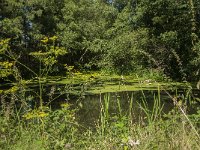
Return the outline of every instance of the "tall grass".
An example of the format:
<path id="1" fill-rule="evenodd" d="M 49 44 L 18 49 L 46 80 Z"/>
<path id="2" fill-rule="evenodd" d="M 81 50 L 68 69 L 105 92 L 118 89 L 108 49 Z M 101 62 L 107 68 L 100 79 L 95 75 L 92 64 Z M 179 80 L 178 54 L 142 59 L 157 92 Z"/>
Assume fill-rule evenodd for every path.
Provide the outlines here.
<path id="1" fill-rule="evenodd" d="M 176 149 L 181 150 L 191 150 L 200 149 L 199 144 L 199 130 L 198 126 L 200 119 L 194 119 L 183 110 L 181 105 L 176 102 L 173 109 L 167 114 L 163 112 L 163 107 L 160 92 L 160 87 L 158 87 L 158 94 L 154 95 L 152 100 L 154 101 L 153 106 L 149 106 L 148 101 L 143 91 L 141 91 L 143 95 L 137 104 L 132 94 L 128 101 L 129 107 L 125 110 L 123 109 L 122 104 L 123 99 L 116 97 L 116 112 L 114 115 L 110 112 L 113 105 L 110 93 L 100 97 L 100 112 L 99 121 L 94 128 L 84 127 L 76 121 L 76 110 L 72 109 L 68 103 L 62 104 L 62 108 L 54 111 L 50 109 L 46 108 L 42 114 L 40 110 L 36 110 L 27 116 L 22 117 L 19 113 L 13 112 L 15 115 L 9 119 L 5 116 L 0 118 L 0 149 L 14 149 L 25 150 L 31 148 L 36 150 L 45 149 L 84 149 L 95 150 L 93 149 L 107 150 L 111 149 L 122 150 L 134 149 L 141 150 L 157 149 L 170 150 Z M 133 110 L 136 106 L 141 113 L 137 117 Z M 199 118 L 200 113 L 195 115 L 195 118 Z M 136 118 L 140 118 L 136 122 Z"/>
<path id="2" fill-rule="evenodd" d="M 101 112 L 104 112 L 100 115 L 101 120 L 100 124 L 97 129 L 102 131 L 96 133 L 105 133 L 103 134 L 95 134 L 97 141 L 93 141 L 89 148 L 108 149 L 164 149 L 168 150 L 173 149 L 188 149 L 192 150 L 195 149 L 199 149 L 199 130 L 195 124 L 197 123 L 189 119 L 190 116 L 181 110 L 180 106 L 174 105 L 175 108 L 166 114 L 162 111 L 164 106 L 161 103 L 160 89 L 158 86 L 158 95 L 155 95 L 153 101 L 154 101 L 153 108 L 149 107 L 146 98 L 143 96 L 140 103 L 138 103 L 138 107 L 142 110 L 143 114 L 141 114 L 142 119 L 135 122 L 129 121 L 134 119 L 132 114 L 133 102 L 133 97 L 130 98 L 129 104 L 128 115 L 123 116 L 122 112 L 124 111 L 120 105 L 120 101 L 117 97 L 117 106 L 119 112 L 117 116 L 112 116 L 106 113 L 105 112 L 109 112 L 109 106 L 110 98 L 107 94 L 104 98 L 104 106 L 102 102 Z"/>

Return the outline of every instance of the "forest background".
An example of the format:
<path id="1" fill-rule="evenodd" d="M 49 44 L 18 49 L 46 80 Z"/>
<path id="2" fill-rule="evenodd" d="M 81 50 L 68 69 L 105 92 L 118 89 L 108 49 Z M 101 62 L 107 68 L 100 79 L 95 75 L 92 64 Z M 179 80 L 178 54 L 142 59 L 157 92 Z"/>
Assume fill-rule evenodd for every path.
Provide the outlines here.
<path id="1" fill-rule="evenodd" d="M 0 29 L 1 48 L 6 45 L 10 50 L 10 55 L 0 54 L 1 78 L 3 81 L 7 78 L 12 78 L 9 74 L 9 67 L 15 66 L 11 63 L 16 60 L 37 72 L 39 69 L 41 61 L 51 64 L 50 75 L 65 75 L 66 65 L 71 66 L 80 71 L 91 70 L 95 71 L 102 70 L 113 73 L 123 74 L 127 74 L 147 69 L 147 70 L 154 69 L 175 80 L 185 80 L 190 81 L 199 80 L 200 56 L 200 43 L 199 39 L 200 31 L 200 0 L 184 0 L 180 1 L 168 0 L 58 0 L 1 0 L 0 7 Z M 23 78 L 32 78 L 32 73 L 22 65 L 16 64 Z M 51 47 L 61 48 L 56 52 L 46 52 L 47 48 Z M 38 56 L 42 58 L 38 63 Z"/>
<path id="2" fill-rule="evenodd" d="M 200 97 L 199 93 L 200 83 L 200 0 L 0 0 L 0 149 L 22 150 L 33 149 L 39 150 L 66 149 L 85 149 L 89 150 L 100 149 L 120 149 L 124 150 L 133 149 L 187 149 L 191 150 L 200 149 L 199 143 L 200 139 Z M 90 123 L 87 119 L 91 119 Z"/>

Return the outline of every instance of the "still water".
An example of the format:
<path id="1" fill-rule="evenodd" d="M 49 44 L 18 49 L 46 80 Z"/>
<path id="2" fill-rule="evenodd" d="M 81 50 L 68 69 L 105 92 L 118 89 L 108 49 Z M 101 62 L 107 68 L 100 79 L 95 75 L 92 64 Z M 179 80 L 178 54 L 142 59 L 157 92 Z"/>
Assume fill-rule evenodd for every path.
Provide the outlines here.
<path id="1" fill-rule="evenodd" d="M 162 114 L 168 113 L 168 112 L 174 108 L 174 106 L 173 102 L 168 94 L 164 91 L 132 91 L 123 91 L 124 92 L 101 93 L 103 94 L 87 95 L 83 96 L 77 100 L 69 100 L 68 102 L 72 104 L 74 108 L 78 108 L 77 115 L 76 113 L 77 120 L 79 123 L 85 126 L 94 126 L 99 122 L 101 110 L 106 108 L 105 107 L 105 102 L 107 102 L 108 106 L 109 115 L 114 116 L 119 115 L 120 111 L 122 114 L 127 116 L 130 112 L 130 106 L 131 108 L 131 113 L 133 120 L 133 121 L 137 121 L 140 117 L 144 116 L 144 111 L 140 108 L 145 106 L 144 102 L 149 110 L 152 111 L 156 100 L 160 101 L 159 107 L 162 108 Z M 58 107 L 58 104 L 53 104 L 52 102 L 53 107 Z M 171 97 L 174 93 L 175 92 L 171 92 Z M 66 102 L 61 100 L 60 103 Z M 180 98 L 181 94 L 179 94 Z M 131 103 L 132 100 L 132 105 Z"/>
<path id="2" fill-rule="evenodd" d="M 167 113 L 175 107 L 172 98 L 175 97 L 180 100 L 183 100 L 186 104 L 188 113 L 193 113 L 198 107 L 199 103 L 196 105 L 190 104 L 194 97 L 199 97 L 199 91 L 191 91 L 187 89 L 179 89 L 164 91 L 166 90 L 142 90 L 132 91 L 110 92 L 94 94 L 84 92 L 81 87 L 75 91 L 70 89 L 71 87 L 56 85 L 48 85 L 43 88 L 43 99 L 46 104 L 50 104 L 50 106 L 53 110 L 60 109 L 62 103 L 66 103 L 66 102 L 71 104 L 73 108 L 77 109 L 76 117 L 79 124 L 86 126 L 92 126 L 96 125 L 99 121 L 102 110 L 105 109 L 105 101 L 107 101 L 108 106 L 108 111 L 111 116 L 115 116 L 120 114 L 125 115 L 131 114 L 133 121 L 138 121 L 141 116 L 144 116 L 144 111 L 141 109 L 145 107 L 151 112 L 154 107 L 155 101 L 160 102 L 156 107 L 162 108 L 162 114 Z M 39 99 L 37 100 L 35 96 L 34 97 L 35 93 L 39 93 L 38 86 L 34 86 L 25 92 L 26 101 L 31 103 L 30 105 L 33 109 L 39 105 Z M 129 111 L 131 107 L 131 112 Z"/>

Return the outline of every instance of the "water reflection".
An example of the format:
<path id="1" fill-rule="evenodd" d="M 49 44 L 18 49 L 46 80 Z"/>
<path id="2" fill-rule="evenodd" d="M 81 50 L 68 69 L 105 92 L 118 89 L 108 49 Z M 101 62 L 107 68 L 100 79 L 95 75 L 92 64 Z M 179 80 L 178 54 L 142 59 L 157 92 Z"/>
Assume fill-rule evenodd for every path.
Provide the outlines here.
<path id="1" fill-rule="evenodd" d="M 130 106 L 131 98 L 132 100 L 132 109 L 131 114 L 133 118 L 133 121 L 138 121 L 139 117 L 144 116 L 144 113 L 140 107 L 143 106 L 143 101 L 146 101 L 149 109 L 152 110 L 154 105 L 154 100 L 159 98 L 158 92 L 156 91 L 139 91 L 129 92 L 123 91 L 125 92 L 107 93 L 92 95 L 86 95 L 83 99 L 79 100 L 76 104 L 80 108 L 77 114 L 78 119 L 79 123 L 80 123 L 87 126 L 93 126 L 99 121 L 101 108 L 104 103 L 106 98 L 109 99 L 109 114 L 112 116 L 118 115 L 121 109 L 122 115 L 128 115 Z M 161 107 L 163 104 L 163 113 L 167 113 L 168 112 L 173 108 L 173 104 L 171 100 L 170 102 L 170 97 L 164 92 L 160 92 Z M 119 105 L 120 103 L 120 107 L 119 109 Z"/>

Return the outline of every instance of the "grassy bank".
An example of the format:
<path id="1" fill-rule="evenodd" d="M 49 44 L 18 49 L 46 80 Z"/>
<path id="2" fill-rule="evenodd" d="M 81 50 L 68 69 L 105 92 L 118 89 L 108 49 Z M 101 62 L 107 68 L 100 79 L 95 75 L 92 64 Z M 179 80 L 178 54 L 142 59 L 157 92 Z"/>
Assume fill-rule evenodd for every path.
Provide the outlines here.
<path id="1" fill-rule="evenodd" d="M 153 109 L 149 107 L 145 97 L 141 99 L 141 103 L 133 104 L 133 98 L 129 98 L 129 107 L 126 112 L 121 110 L 121 100 L 117 98 L 117 106 L 116 104 L 117 112 L 114 114 L 110 113 L 110 99 L 109 95 L 106 95 L 101 99 L 99 101 L 101 105 L 100 111 L 100 115 L 97 121 L 95 122 L 93 127 L 85 126 L 78 122 L 77 123 L 78 118 L 76 114 L 77 110 L 73 106 L 68 103 L 62 104 L 61 108 L 53 111 L 47 107 L 39 108 L 27 111 L 22 114 L 19 113 L 19 109 L 14 108 L 15 105 L 3 103 L 1 111 L 0 126 L 0 134 L 1 138 L 0 143 L 0 149 L 22 150 L 31 149 L 38 150 L 45 149 L 43 150 L 60 149 L 85 149 L 94 150 L 98 149 L 102 150 L 109 149 L 117 149 L 121 150 L 134 149 L 142 150 L 147 149 L 167 149 L 165 150 L 178 149 L 182 150 L 184 149 L 191 150 L 200 149 L 199 144 L 200 136 L 199 138 L 200 112 L 190 115 L 187 114 L 187 107 L 179 101 L 172 99 L 175 108 L 166 114 L 163 112 L 161 103 L 160 94 L 154 97 L 154 104 Z M 133 105 L 137 105 L 140 109 L 140 114 L 142 115 L 137 116 L 132 112 Z M 0 100 L 4 100 L 2 96 Z"/>

